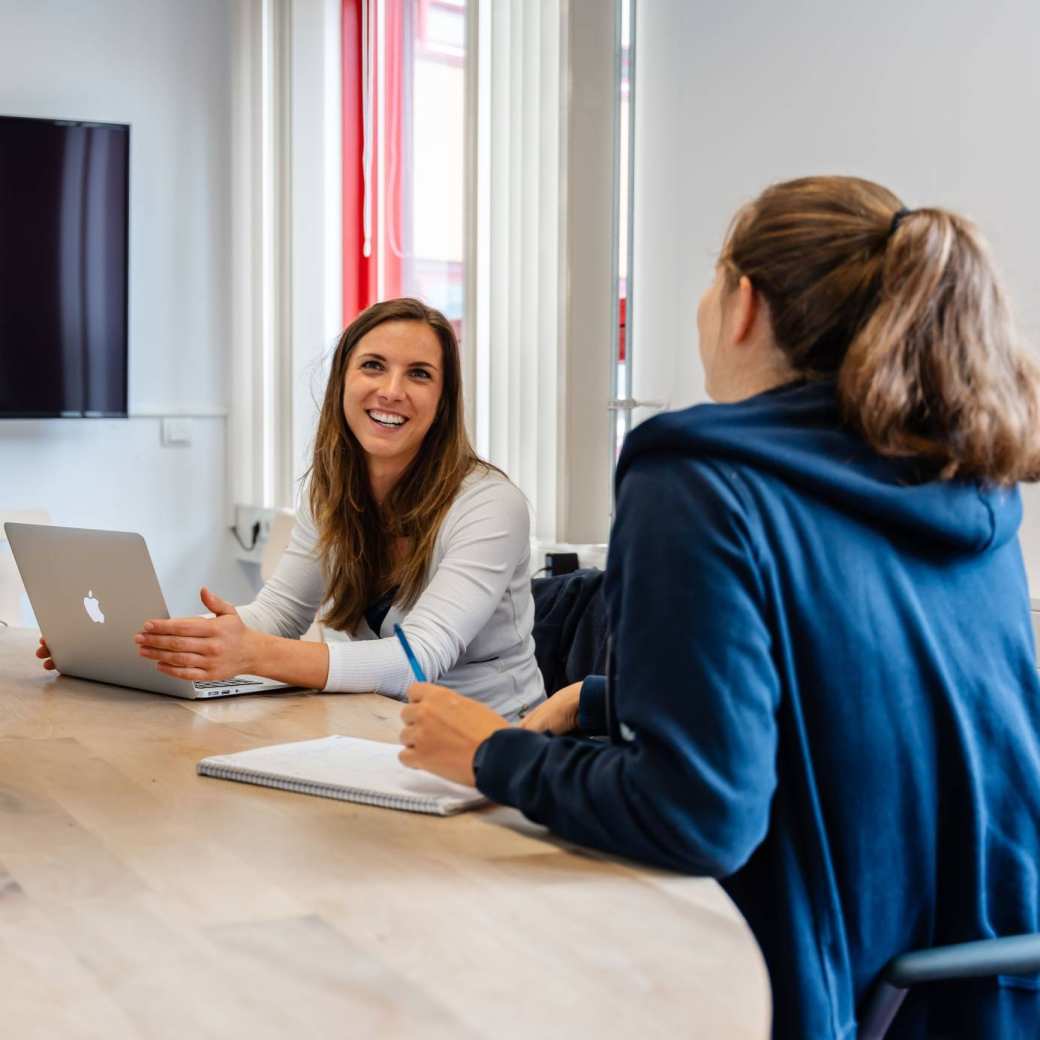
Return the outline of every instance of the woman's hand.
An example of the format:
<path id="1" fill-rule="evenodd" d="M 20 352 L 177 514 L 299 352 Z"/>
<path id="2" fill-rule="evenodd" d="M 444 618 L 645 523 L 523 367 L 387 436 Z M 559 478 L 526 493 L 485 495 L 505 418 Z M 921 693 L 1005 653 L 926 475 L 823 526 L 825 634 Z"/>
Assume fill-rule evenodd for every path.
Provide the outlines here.
<path id="1" fill-rule="evenodd" d="M 49 670 L 57 670 L 48 647 L 44 639 L 41 637 L 39 646 L 35 652 L 36 657 L 42 659 L 44 669 Z"/>
<path id="2" fill-rule="evenodd" d="M 171 676 L 189 681 L 226 679 L 245 672 L 252 673 L 259 635 L 246 627 L 231 604 L 203 588 L 201 592 L 202 603 L 216 616 L 212 618 L 154 619 L 146 622 L 141 632 L 134 636 L 140 655 L 155 661 L 157 670 Z"/>
<path id="3" fill-rule="evenodd" d="M 583 682 L 578 682 L 562 688 L 526 716 L 520 724 L 523 729 L 552 734 L 563 734 L 578 728 L 578 709 Z"/>
<path id="4" fill-rule="evenodd" d="M 414 683 L 408 690 L 410 703 L 402 710 L 401 718 L 404 725 L 399 740 L 405 746 L 399 757 L 403 765 L 429 771 L 452 781 L 471 786 L 476 785 L 472 762 L 476 750 L 485 739 L 497 730 L 510 727 L 505 719 L 486 706 L 468 699 L 444 687 L 428 683 Z"/>

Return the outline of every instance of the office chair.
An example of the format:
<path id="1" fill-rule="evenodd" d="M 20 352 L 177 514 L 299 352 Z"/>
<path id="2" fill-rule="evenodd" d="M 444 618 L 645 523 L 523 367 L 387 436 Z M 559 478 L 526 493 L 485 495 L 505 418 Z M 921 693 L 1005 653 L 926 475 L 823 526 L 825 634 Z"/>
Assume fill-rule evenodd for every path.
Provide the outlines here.
<path id="1" fill-rule="evenodd" d="M 1014 936 L 956 944 L 910 952 L 893 958 L 886 967 L 868 1005 L 859 1033 L 860 1040 L 883 1040 L 910 987 L 917 984 L 958 979 L 991 977 L 998 975 L 1025 975 L 1040 972 L 1040 933 Z"/>

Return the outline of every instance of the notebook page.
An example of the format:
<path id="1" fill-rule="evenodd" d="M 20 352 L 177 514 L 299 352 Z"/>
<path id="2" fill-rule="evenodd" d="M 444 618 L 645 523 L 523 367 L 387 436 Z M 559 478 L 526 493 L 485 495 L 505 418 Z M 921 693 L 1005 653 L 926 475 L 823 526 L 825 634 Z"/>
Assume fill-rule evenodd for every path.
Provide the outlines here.
<path id="1" fill-rule="evenodd" d="M 349 796 L 351 792 L 365 793 L 396 802 L 414 801 L 421 804 L 429 804 L 450 812 L 482 802 L 483 798 L 476 789 L 445 780 L 432 774 L 403 766 L 397 759 L 403 746 L 338 735 L 258 748 L 229 755 L 212 756 L 200 762 L 200 769 L 221 770 L 224 775 L 240 772 L 258 774 L 307 785 L 326 787 Z"/>

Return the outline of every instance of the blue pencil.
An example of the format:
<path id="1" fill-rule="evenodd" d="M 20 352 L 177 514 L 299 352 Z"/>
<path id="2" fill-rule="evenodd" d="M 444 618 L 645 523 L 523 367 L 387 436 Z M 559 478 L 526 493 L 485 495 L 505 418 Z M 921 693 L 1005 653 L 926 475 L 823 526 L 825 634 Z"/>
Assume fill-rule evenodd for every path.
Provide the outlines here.
<path id="1" fill-rule="evenodd" d="M 427 682 L 426 677 L 411 647 L 403 630 L 399 624 L 394 624 L 394 631 L 406 655 L 416 681 L 421 682 Z"/>

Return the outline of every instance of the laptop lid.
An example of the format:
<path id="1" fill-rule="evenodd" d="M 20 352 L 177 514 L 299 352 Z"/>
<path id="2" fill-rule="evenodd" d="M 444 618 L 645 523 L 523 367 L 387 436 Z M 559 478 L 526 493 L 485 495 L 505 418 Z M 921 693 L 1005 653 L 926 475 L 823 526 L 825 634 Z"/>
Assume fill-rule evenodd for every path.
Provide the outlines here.
<path id="1" fill-rule="evenodd" d="M 158 673 L 153 662 L 138 655 L 134 637 L 147 619 L 170 617 L 146 545 L 140 534 L 7 522 L 5 532 L 42 633 L 59 671 L 63 674 L 182 697 L 195 697 L 193 683 Z"/>

